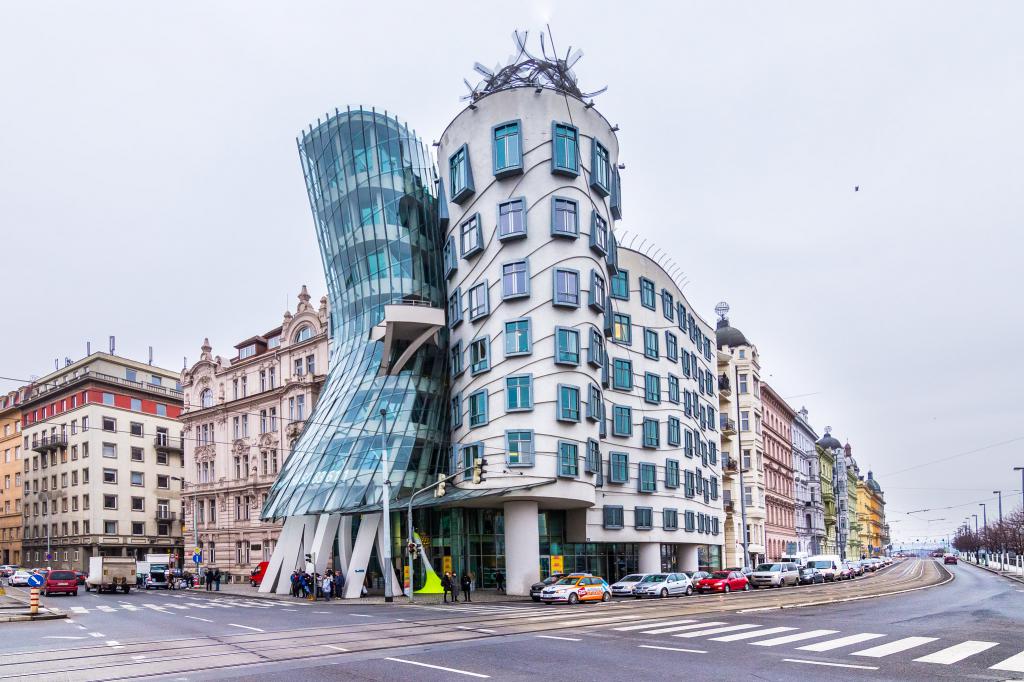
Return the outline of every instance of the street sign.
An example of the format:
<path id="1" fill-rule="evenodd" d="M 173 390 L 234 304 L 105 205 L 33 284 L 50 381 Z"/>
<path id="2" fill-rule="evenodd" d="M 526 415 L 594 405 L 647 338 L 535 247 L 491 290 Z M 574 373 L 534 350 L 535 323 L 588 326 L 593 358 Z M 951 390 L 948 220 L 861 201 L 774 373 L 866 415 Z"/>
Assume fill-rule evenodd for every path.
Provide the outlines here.
<path id="1" fill-rule="evenodd" d="M 42 586 L 44 582 L 44 578 L 38 574 L 33 574 L 28 577 L 27 582 L 29 587 L 37 588 Z"/>
<path id="2" fill-rule="evenodd" d="M 442 571 L 446 573 L 452 572 L 453 568 L 452 562 L 452 558 L 450 555 L 442 556 Z"/>
<path id="3" fill-rule="evenodd" d="M 550 573 L 562 573 L 564 570 L 564 559 L 563 555 L 551 555 L 550 558 Z"/>
<path id="4" fill-rule="evenodd" d="M 192 560 L 196 565 L 202 563 L 202 554 L 200 549 L 196 549 L 192 556 Z"/>

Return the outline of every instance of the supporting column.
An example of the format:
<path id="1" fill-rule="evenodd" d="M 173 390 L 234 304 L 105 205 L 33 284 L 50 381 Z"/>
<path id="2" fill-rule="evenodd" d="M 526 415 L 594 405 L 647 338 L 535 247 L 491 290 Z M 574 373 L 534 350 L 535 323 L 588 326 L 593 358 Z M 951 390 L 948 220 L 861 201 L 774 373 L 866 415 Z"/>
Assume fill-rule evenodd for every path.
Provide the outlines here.
<path id="1" fill-rule="evenodd" d="M 696 544 L 678 544 L 676 548 L 679 565 L 678 570 L 683 571 L 695 571 L 699 570 L 698 549 Z"/>
<path id="2" fill-rule="evenodd" d="M 510 595 L 521 596 L 528 596 L 531 584 L 539 581 L 539 548 L 538 503 L 529 501 L 505 502 L 504 512 L 506 592 Z"/>
<path id="3" fill-rule="evenodd" d="M 313 515 L 287 517 L 258 591 L 264 593 L 274 592 L 285 595 L 290 593 L 290 573 L 300 564 L 305 546 L 311 542 L 315 528 L 317 517 Z"/>
<path id="4" fill-rule="evenodd" d="M 315 565 L 311 569 L 307 565 L 307 572 L 323 574 L 331 557 L 335 539 L 337 535 L 340 518 L 340 514 L 324 514 L 319 515 L 315 532 L 311 543 L 307 543 L 307 551 L 313 554 Z"/>
<path id="5" fill-rule="evenodd" d="M 362 515 L 349 564 L 346 569 L 344 593 L 344 598 L 359 598 L 366 576 L 366 570 L 370 557 L 373 545 L 376 538 L 380 520 L 380 513 Z"/>
<path id="6" fill-rule="evenodd" d="M 640 543 L 639 547 L 638 568 L 640 573 L 661 573 L 661 543 Z"/>

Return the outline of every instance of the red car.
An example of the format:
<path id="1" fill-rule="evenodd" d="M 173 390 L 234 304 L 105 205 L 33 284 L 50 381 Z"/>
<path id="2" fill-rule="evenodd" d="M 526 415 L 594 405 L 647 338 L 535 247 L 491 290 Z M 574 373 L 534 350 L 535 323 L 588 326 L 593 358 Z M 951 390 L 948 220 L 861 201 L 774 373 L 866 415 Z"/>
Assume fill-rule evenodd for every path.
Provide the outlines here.
<path id="1" fill-rule="evenodd" d="M 42 588 L 44 596 L 48 596 L 55 593 L 63 593 L 78 596 L 78 580 L 74 571 L 66 570 L 52 570 L 47 575 Z"/>
<path id="2" fill-rule="evenodd" d="M 715 571 L 708 577 L 698 581 L 697 588 L 701 593 L 712 592 L 728 593 L 734 591 L 750 591 L 750 585 L 746 577 L 738 571 Z"/>
<path id="3" fill-rule="evenodd" d="M 265 575 L 269 564 L 268 560 L 259 563 L 256 567 L 251 570 L 249 582 L 251 586 L 256 587 L 260 586 Z"/>
<path id="4" fill-rule="evenodd" d="M 952 554 L 948 554 L 944 556 L 943 564 L 952 564 L 954 565 L 958 563 L 957 556 Z"/>

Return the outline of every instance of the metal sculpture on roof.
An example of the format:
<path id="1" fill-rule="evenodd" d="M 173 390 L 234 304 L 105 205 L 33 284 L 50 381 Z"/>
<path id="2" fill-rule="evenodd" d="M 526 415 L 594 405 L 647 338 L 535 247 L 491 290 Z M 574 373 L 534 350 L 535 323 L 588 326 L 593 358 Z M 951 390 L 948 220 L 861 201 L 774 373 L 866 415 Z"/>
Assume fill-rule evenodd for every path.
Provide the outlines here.
<path id="1" fill-rule="evenodd" d="M 474 86 L 464 79 L 469 93 L 461 98 L 473 102 L 491 93 L 518 87 L 532 87 L 549 89 L 565 93 L 581 100 L 591 98 L 604 92 L 607 87 L 591 92 L 585 92 L 580 89 L 573 68 L 583 56 L 583 50 L 568 48 L 563 59 L 559 57 L 548 25 L 547 39 L 544 32 L 540 32 L 540 43 L 541 57 L 536 57 L 527 49 L 528 31 L 513 31 L 515 53 L 509 57 L 505 65 L 498 63 L 492 70 L 477 62 L 473 68 L 484 78 Z M 552 50 L 552 55 L 547 54 L 548 49 Z"/>

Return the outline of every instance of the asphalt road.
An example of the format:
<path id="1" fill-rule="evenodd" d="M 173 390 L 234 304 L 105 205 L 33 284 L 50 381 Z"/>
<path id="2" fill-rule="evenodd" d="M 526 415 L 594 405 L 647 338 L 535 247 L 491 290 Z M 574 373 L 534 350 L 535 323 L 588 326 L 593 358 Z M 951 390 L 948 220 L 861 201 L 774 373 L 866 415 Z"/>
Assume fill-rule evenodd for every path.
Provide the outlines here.
<path id="1" fill-rule="evenodd" d="M 49 604 L 73 611 L 67 620 L 5 624 L 0 642 L 0 678 L 89 680 L 155 676 L 178 681 L 240 678 L 274 680 L 300 673 L 302 679 L 349 680 L 520 679 L 555 676 L 562 680 L 625 679 L 666 679 L 733 680 L 745 678 L 791 681 L 795 677 L 844 680 L 1024 679 L 1024 641 L 1024 586 L 963 564 L 950 568 L 956 579 L 942 585 L 893 596 L 796 608 L 778 608 L 913 587 L 947 577 L 934 562 L 911 560 L 865 580 L 839 584 L 706 597 L 565 606 L 512 603 L 435 606 L 336 604 L 260 600 L 198 593 L 158 592 L 50 598 Z"/>

